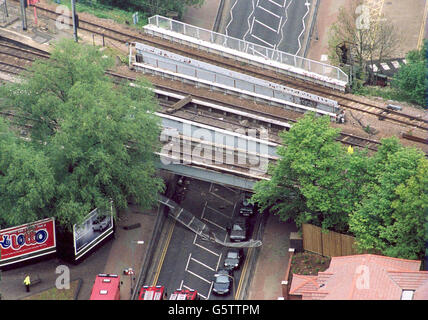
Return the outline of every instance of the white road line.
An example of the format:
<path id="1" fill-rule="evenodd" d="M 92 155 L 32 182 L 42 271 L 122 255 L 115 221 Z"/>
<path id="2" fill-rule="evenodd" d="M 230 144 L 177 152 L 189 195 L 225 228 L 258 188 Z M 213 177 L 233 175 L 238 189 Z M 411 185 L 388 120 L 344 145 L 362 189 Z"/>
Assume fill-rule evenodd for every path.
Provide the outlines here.
<path id="1" fill-rule="evenodd" d="M 255 22 L 256 22 L 265 27 L 266 28 L 267 28 L 272 31 L 276 33 L 277 33 L 277 30 L 271 27 L 256 19 L 255 18 Z"/>
<path id="2" fill-rule="evenodd" d="M 207 205 L 207 201 L 205 201 L 205 203 L 201 216 L 201 220 L 204 216 L 204 215 Z"/>
<path id="3" fill-rule="evenodd" d="M 213 281 L 211 281 L 211 283 L 208 295 L 206 298 L 206 300 L 208 300 L 212 291 L 213 283 Z"/>
<path id="4" fill-rule="evenodd" d="M 189 270 L 187 270 L 185 271 L 200 279 L 203 281 L 208 283 L 209 284 L 212 282 L 210 281 L 209 281 L 201 276 Z"/>
<path id="5" fill-rule="evenodd" d="M 196 247 L 197 246 L 202 249 L 218 257 L 219 256 L 221 256 L 221 254 L 219 254 L 201 245 L 197 243 L 196 244 L 196 240 L 198 236 L 196 233 L 195 236 L 193 243 Z"/>
<path id="6" fill-rule="evenodd" d="M 274 47 L 275 46 L 271 44 L 262 39 L 261 39 L 253 34 L 251 34 L 251 36 L 260 41 L 270 46 L 270 47 Z M 264 55 L 260 53 L 256 50 L 253 51 L 255 51 L 264 56 Z"/>
<path id="7" fill-rule="evenodd" d="M 232 217 L 230 216 L 229 216 L 209 206 L 206 207 L 211 210 L 212 210 L 221 215 L 225 217 L 226 218 L 230 219 Z"/>
<path id="8" fill-rule="evenodd" d="M 225 231 L 227 230 L 223 227 L 213 222 L 206 218 L 203 218 L 203 220 L 208 221 L 206 222 L 210 223 L 215 226 L 223 230 L 224 231 Z"/>
<path id="9" fill-rule="evenodd" d="M 182 280 L 179 288 L 181 290 L 183 286 L 184 280 Z"/>
<path id="10" fill-rule="evenodd" d="M 296 56 L 298 53 L 301 49 L 301 43 L 300 39 L 302 35 L 305 31 L 306 29 L 304 20 L 308 14 L 310 10 L 310 4 L 309 2 L 305 2 L 305 4 L 307 8 L 307 10 L 305 14 L 302 18 L 303 29 L 299 36 L 298 37 L 298 41 L 299 47 L 295 54 Z"/>
<path id="11" fill-rule="evenodd" d="M 221 186 L 226 189 L 227 189 L 232 192 L 236 194 L 239 193 L 238 191 L 234 190 L 233 189 L 226 186 Z"/>
<path id="12" fill-rule="evenodd" d="M 183 287 L 189 290 L 197 290 L 197 294 L 207 300 L 207 297 L 205 295 L 201 294 L 199 290 L 189 287 L 183 284 L 182 283 L 182 287 Z"/>
<path id="13" fill-rule="evenodd" d="M 224 201 L 230 204 L 232 204 L 234 203 L 229 200 L 224 198 L 219 195 L 215 194 L 217 193 L 211 192 L 210 192 L 211 194 Z"/>
<path id="14" fill-rule="evenodd" d="M 284 4 L 282 5 L 281 5 L 278 3 L 274 1 L 270 0 L 267 0 L 272 3 L 273 3 L 273 4 L 278 6 L 282 8 L 283 7 L 285 6 L 286 2 L 286 0 L 284 0 Z"/>
<path id="15" fill-rule="evenodd" d="M 188 259 L 185 269 L 186 272 L 191 258 L 191 254 L 190 252 Z"/>
<path id="16" fill-rule="evenodd" d="M 199 264 L 212 271 L 216 271 L 216 270 L 207 265 L 200 261 L 196 259 L 192 258 L 190 259 L 193 261 L 194 261 Z"/>
<path id="17" fill-rule="evenodd" d="M 218 270 L 221 259 L 221 256 L 223 255 L 220 254 L 217 264 L 216 270 L 214 271 L 217 271 Z"/>
<path id="18" fill-rule="evenodd" d="M 239 0 L 235 0 L 235 2 L 231 8 L 230 11 L 231 19 L 230 21 L 227 25 L 225 29 L 225 32 L 227 36 L 228 34 L 228 28 L 231 23 L 232 23 L 233 19 L 233 10 L 238 1 Z"/>
<path id="19" fill-rule="evenodd" d="M 281 32 L 281 36 L 280 40 L 277 44 L 277 48 L 279 47 L 284 38 L 284 25 L 287 23 L 288 19 L 288 11 L 290 4 L 291 6 L 292 0 L 288 3 L 288 5 L 285 9 L 285 19 L 283 24 L 281 28 L 280 26 Z M 284 7 L 286 3 L 285 1 L 284 5 Z"/>
<path id="20" fill-rule="evenodd" d="M 279 19 L 281 18 L 280 16 L 276 14 L 261 6 L 257 6 L 257 8 L 259 8 L 272 15 Z"/>
<path id="21" fill-rule="evenodd" d="M 247 19 L 248 28 L 246 32 L 243 36 L 242 38 L 244 41 L 246 37 L 249 32 L 251 34 L 254 22 L 254 10 L 255 12 L 254 0 L 252 0 L 252 11 L 249 15 Z M 252 15 L 253 16 L 253 20 L 251 24 L 250 22 L 250 19 Z"/>

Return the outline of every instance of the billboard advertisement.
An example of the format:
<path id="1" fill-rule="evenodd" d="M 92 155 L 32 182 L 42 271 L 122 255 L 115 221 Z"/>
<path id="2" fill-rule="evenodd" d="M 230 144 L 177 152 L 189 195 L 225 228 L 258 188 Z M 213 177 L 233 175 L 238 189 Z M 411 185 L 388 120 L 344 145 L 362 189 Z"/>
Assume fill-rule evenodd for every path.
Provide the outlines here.
<path id="1" fill-rule="evenodd" d="M 53 218 L 49 218 L 18 226 L 0 230 L 0 266 L 4 266 L 10 264 L 38 257 L 42 255 L 48 254 L 56 251 L 55 225 L 55 221 Z"/>
<path id="2" fill-rule="evenodd" d="M 89 213 L 85 219 L 81 224 L 75 225 L 73 227 L 74 251 L 76 261 L 85 254 L 100 242 L 113 233 L 113 204 L 110 209 L 108 212 L 101 212 L 100 210 L 96 209 Z"/>

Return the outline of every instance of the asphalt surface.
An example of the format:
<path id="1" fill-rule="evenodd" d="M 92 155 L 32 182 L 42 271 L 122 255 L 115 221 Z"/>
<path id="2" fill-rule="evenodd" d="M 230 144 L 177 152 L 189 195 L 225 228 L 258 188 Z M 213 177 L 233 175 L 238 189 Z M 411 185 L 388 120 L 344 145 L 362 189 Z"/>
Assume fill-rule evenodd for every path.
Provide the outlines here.
<path id="1" fill-rule="evenodd" d="M 293 54 L 297 54 L 302 48 L 305 30 L 308 28 L 307 23 L 312 0 L 235 0 L 230 9 L 228 20 L 225 30 L 226 35 L 244 40 L 273 49 L 275 49 Z"/>
<path id="2" fill-rule="evenodd" d="M 158 271 L 153 280 L 152 285 L 162 285 L 172 289 L 193 289 L 198 291 L 201 299 L 210 300 L 232 300 L 239 290 L 243 290 L 240 286 L 241 272 L 245 261 L 241 264 L 241 269 L 234 272 L 230 293 L 225 296 L 214 295 L 212 291 L 214 276 L 223 265 L 227 248 L 218 244 L 205 240 L 179 222 L 175 222 L 170 228 L 169 240 L 163 248 L 164 256 L 157 267 Z M 206 224 L 217 237 L 223 241 L 228 241 L 227 225 L 238 215 L 239 202 L 242 193 L 238 190 L 198 180 L 187 179 L 185 198 L 181 203 L 182 207 L 189 211 Z M 246 255 L 247 249 L 243 249 Z M 255 220 L 253 216 L 250 220 Z"/>

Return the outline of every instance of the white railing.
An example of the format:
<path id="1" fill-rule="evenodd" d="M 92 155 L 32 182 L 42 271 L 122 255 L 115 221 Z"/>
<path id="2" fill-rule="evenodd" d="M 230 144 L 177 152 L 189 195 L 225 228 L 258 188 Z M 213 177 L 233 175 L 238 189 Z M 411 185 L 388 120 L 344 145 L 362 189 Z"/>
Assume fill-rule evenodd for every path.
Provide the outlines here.
<path id="1" fill-rule="evenodd" d="M 348 83 L 348 75 L 339 68 L 317 61 L 298 56 L 278 50 L 276 50 L 222 34 L 211 31 L 158 15 L 154 15 L 148 19 L 150 25 L 177 33 L 200 40 L 219 45 L 234 50 L 273 61 L 306 71 L 343 82 Z"/>

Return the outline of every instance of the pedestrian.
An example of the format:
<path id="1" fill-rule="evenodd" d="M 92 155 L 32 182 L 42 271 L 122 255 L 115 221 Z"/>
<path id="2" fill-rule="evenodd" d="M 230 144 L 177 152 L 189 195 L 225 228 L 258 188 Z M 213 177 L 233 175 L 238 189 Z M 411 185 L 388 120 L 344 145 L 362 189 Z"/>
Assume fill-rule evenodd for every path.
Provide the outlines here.
<path id="1" fill-rule="evenodd" d="M 26 287 L 26 291 L 29 292 L 30 292 L 30 283 L 31 285 L 30 277 L 28 274 L 24 280 L 24 283 Z"/>

